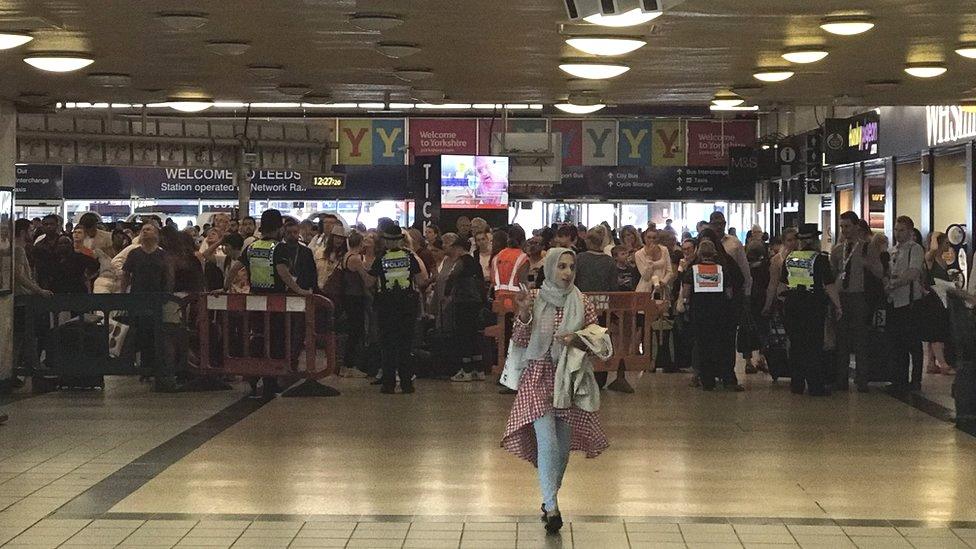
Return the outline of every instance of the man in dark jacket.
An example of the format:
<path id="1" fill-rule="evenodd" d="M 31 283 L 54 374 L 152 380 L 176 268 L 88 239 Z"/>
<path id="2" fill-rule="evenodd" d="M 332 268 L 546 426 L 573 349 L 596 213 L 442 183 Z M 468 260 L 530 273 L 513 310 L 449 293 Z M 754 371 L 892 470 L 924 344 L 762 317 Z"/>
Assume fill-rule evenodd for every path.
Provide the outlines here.
<path id="1" fill-rule="evenodd" d="M 482 271 L 479 262 L 467 252 L 467 243 L 457 238 L 448 248 L 447 253 L 453 262 L 453 266 L 446 280 L 445 294 L 449 299 L 453 322 L 453 339 L 456 355 L 459 359 L 460 369 L 450 380 L 457 382 L 467 382 L 485 379 L 485 373 L 477 368 L 481 360 L 479 326 L 480 313 L 484 303 Z"/>

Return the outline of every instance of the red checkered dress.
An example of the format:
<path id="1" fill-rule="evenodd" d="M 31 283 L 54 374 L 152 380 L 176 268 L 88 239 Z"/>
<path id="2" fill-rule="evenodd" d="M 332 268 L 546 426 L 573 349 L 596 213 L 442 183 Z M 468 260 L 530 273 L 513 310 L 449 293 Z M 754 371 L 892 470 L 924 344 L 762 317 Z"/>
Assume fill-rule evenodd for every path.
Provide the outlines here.
<path id="1" fill-rule="evenodd" d="M 537 444 L 532 422 L 553 410 L 553 398 L 556 368 L 553 358 L 548 354 L 541 360 L 531 360 L 520 378 L 518 392 L 510 414 L 501 445 L 507 450 L 537 466 Z M 574 408 L 555 410 L 556 417 L 569 423 L 572 428 L 571 450 L 586 452 L 586 458 L 594 458 L 610 445 L 600 423 L 598 414 Z M 522 347 L 528 346 L 532 326 L 523 324 L 516 319 L 513 329 L 512 337 L 516 344 Z M 598 319 L 595 308 L 584 294 L 584 326 L 597 323 Z M 554 336 L 563 320 L 563 308 L 556 308 Z"/>

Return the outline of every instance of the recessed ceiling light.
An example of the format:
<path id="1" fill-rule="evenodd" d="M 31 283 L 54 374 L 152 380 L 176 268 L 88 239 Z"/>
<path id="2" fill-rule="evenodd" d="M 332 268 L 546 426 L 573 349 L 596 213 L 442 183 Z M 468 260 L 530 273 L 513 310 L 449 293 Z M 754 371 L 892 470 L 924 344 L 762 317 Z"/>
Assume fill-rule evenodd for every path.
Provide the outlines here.
<path id="1" fill-rule="evenodd" d="M 247 73 L 252 77 L 263 80 L 273 80 L 279 77 L 284 73 L 284 69 L 282 66 L 274 65 L 252 65 L 247 67 Z"/>
<path id="2" fill-rule="evenodd" d="M 394 75 L 398 78 L 408 81 L 414 81 L 426 79 L 432 77 L 434 73 L 429 69 L 421 69 L 394 69 Z"/>
<path id="3" fill-rule="evenodd" d="M 637 7 L 636 9 L 617 15 L 605 15 L 598 13 L 584 18 L 584 21 L 596 25 L 612 27 L 626 27 L 638 25 L 651 21 L 662 15 L 662 10 L 645 11 Z"/>
<path id="4" fill-rule="evenodd" d="M 281 93 L 293 96 L 304 96 L 312 92 L 312 88 L 305 84 L 282 84 L 277 87 L 277 90 Z"/>
<path id="5" fill-rule="evenodd" d="M 713 105 L 721 107 L 734 107 L 742 105 L 745 101 L 745 100 L 735 93 L 728 91 L 721 91 L 717 93 L 712 101 Z"/>
<path id="6" fill-rule="evenodd" d="M 832 16 L 824 19 L 820 26 L 824 31 L 834 34 L 847 36 L 860 34 L 870 30 L 876 25 L 871 18 L 864 16 Z"/>
<path id="7" fill-rule="evenodd" d="M 817 62 L 827 57 L 829 53 L 825 48 L 819 47 L 811 47 L 809 48 L 799 48 L 791 50 L 783 54 L 782 57 L 786 60 L 792 63 L 804 64 Z"/>
<path id="8" fill-rule="evenodd" d="M 350 17 L 350 23 L 360 29 L 372 31 L 384 31 L 392 29 L 401 25 L 403 21 L 398 15 L 390 14 L 355 14 Z"/>
<path id="9" fill-rule="evenodd" d="M 596 112 L 605 108 L 605 104 L 583 105 L 578 105 L 570 103 L 562 103 L 553 105 L 561 111 L 571 114 L 588 114 Z"/>
<path id="10" fill-rule="evenodd" d="M 33 53 L 23 58 L 25 62 L 41 70 L 52 72 L 70 72 L 75 71 L 90 65 L 95 61 L 92 58 L 82 54 L 72 53 Z"/>
<path id="11" fill-rule="evenodd" d="M 131 86 L 131 75 L 120 73 L 89 73 L 87 78 L 90 84 L 101 87 L 112 88 L 123 88 Z"/>
<path id="12" fill-rule="evenodd" d="M 608 79 L 621 75 L 630 70 L 628 66 L 623 64 L 617 63 L 593 62 L 589 61 L 574 61 L 572 62 L 565 62 L 559 65 L 560 69 L 569 74 L 580 78 L 591 79 Z"/>
<path id="13" fill-rule="evenodd" d="M 237 56 L 242 55 L 248 51 L 251 46 L 249 42 L 241 41 L 212 41 L 207 43 L 207 48 L 213 53 L 224 56 Z"/>
<path id="14" fill-rule="evenodd" d="M 646 45 L 646 41 L 642 39 L 633 37 L 593 36 L 568 37 L 565 42 L 574 48 L 588 54 L 606 56 L 614 56 L 626 54 L 634 51 Z"/>
<path id="15" fill-rule="evenodd" d="M 158 14 L 158 18 L 166 25 L 174 30 L 181 31 L 187 31 L 199 29 L 209 22 L 208 14 L 201 12 L 163 12 Z"/>
<path id="16" fill-rule="evenodd" d="M 379 42 L 376 46 L 377 51 L 386 56 L 392 58 L 401 58 L 410 56 L 420 52 L 420 47 L 415 44 L 408 43 Z"/>
<path id="17" fill-rule="evenodd" d="M 0 34 L 0 50 L 12 49 L 27 43 L 34 39 L 31 35 L 23 33 L 16 33 L 4 32 Z"/>
<path id="18" fill-rule="evenodd" d="M 759 110 L 759 105 L 747 106 L 727 106 L 711 105 L 709 110 L 718 112 L 727 111 L 743 111 L 750 112 Z M 769 147 L 764 146 L 764 149 Z"/>
<path id="19" fill-rule="evenodd" d="M 905 72 L 912 76 L 919 78 L 931 78 L 940 76 L 947 72 L 947 68 L 940 63 L 913 63 L 906 66 Z"/>
<path id="20" fill-rule="evenodd" d="M 964 44 L 959 44 L 955 50 L 956 53 L 964 57 L 971 58 L 976 58 L 976 43 L 962 43 Z"/>
<path id="21" fill-rule="evenodd" d="M 201 112 L 214 106 L 214 102 L 208 98 L 172 98 L 165 105 L 172 109 L 176 110 L 180 112 L 191 113 Z"/>
<path id="22" fill-rule="evenodd" d="M 753 76 L 760 81 L 769 82 L 780 82 L 788 79 L 794 76 L 794 72 L 788 69 L 763 69 L 757 71 Z"/>

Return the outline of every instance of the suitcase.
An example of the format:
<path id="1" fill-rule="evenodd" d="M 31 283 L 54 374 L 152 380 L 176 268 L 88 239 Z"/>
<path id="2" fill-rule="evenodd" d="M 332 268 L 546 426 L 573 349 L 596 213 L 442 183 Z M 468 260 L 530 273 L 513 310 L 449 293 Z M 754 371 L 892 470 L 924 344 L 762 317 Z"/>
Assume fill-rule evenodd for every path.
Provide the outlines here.
<path id="1" fill-rule="evenodd" d="M 773 380 L 776 381 L 780 378 L 791 378 L 789 362 L 789 340 L 784 325 L 778 316 L 772 318 L 770 322 L 770 333 L 767 348 L 764 355 L 766 360 L 768 371 Z"/>

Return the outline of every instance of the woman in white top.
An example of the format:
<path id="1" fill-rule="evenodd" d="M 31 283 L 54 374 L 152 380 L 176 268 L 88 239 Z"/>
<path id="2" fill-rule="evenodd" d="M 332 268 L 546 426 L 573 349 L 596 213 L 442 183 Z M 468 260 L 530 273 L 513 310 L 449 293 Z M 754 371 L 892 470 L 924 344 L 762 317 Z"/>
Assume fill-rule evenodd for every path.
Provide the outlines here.
<path id="1" fill-rule="evenodd" d="M 668 250 L 658 243 L 658 230 L 652 227 L 647 229 L 643 235 L 644 247 L 637 251 L 634 256 L 635 263 L 641 275 L 636 291 L 641 292 L 653 292 L 657 286 L 668 288 L 674 280 L 674 270 Z"/>
<path id="2" fill-rule="evenodd" d="M 481 266 L 486 281 L 491 281 L 491 275 L 492 243 L 492 235 L 488 232 L 476 233 L 475 240 L 475 244 L 476 248 L 474 256 L 478 259 Z"/>

